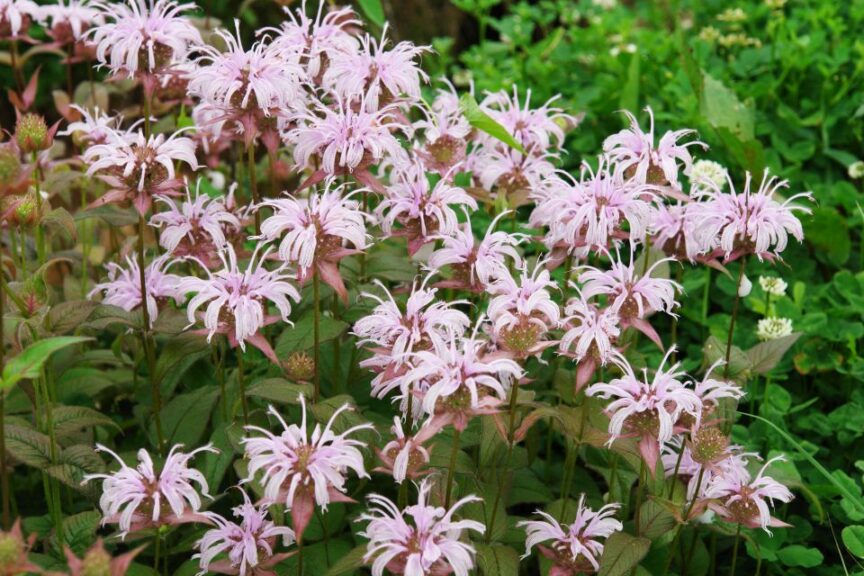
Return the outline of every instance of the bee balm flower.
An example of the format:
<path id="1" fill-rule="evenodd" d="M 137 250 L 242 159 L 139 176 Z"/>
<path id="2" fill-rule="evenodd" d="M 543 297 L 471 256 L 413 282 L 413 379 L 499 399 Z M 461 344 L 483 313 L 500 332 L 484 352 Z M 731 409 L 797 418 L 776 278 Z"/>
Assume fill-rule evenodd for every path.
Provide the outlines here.
<path id="1" fill-rule="evenodd" d="M 783 527 L 788 525 L 771 515 L 769 504 L 773 505 L 773 501 L 790 502 L 794 497 L 787 487 L 765 474 L 766 470 L 772 463 L 785 460 L 781 455 L 766 462 L 753 479 L 749 474 L 739 475 L 718 475 L 712 478 L 705 491 L 705 497 L 714 501 L 708 506 L 727 520 L 738 523 L 750 528 L 760 527 L 770 534 L 769 527 Z"/>
<path id="2" fill-rule="evenodd" d="M 372 576 L 381 576 L 386 572 L 414 576 L 452 573 L 456 576 L 468 576 L 474 565 L 475 548 L 461 540 L 462 533 L 468 529 L 482 534 L 486 530 L 482 523 L 472 520 L 455 520 L 454 516 L 458 509 L 468 503 L 482 501 L 477 496 L 468 496 L 456 502 L 449 510 L 428 504 L 430 485 L 424 481 L 419 486 L 417 504 L 409 506 L 404 510 L 399 510 L 393 502 L 382 496 L 374 494 L 368 497 L 371 505 L 369 511 L 361 516 L 360 521 L 369 521 L 366 529 L 360 534 L 369 540 L 364 562 L 372 562 Z"/>

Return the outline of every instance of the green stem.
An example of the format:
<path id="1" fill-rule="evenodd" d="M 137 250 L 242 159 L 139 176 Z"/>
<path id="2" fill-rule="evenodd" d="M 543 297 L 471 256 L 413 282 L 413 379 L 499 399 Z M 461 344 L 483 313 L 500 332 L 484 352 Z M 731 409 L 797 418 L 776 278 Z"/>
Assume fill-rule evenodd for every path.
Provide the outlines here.
<path id="1" fill-rule="evenodd" d="M 10 502 L 9 489 L 9 480 L 7 472 L 6 459 L 5 424 L 5 390 L 0 391 L 0 492 L 2 492 L 2 526 L 4 531 L 8 531 L 10 527 L 10 519 L 9 506 Z M 5 300 L 3 293 L 0 290 L 0 373 L 1 375 L 5 367 L 5 310 L 4 306 Z M 5 283 L 5 271 L 0 270 L 0 282 Z"/>
<path id="2" fill-rule="evenodd" d="M 732 561 L 729 574 L 730 576 L 734 576 L 736 568 L 739 548 L 740 544 L 741 536 L 741 524 L 739 523 L 737 527 L 734 546 L 733 551 Z"/>
<path id="3" fill-rule="evenodd" d="M 46 256 L 45 233 L 44 228 L 41 223 L 42 217 L 42 195 L 41 191 L 42 177 L 38 162 L 38 152 L 34 151 L 32 154 L 32 160 L 34 167 L 33 171 L 35 188 L 37 222 L 36 229 L 36 244 L 38 261 L 40 267 L 44 265 L 46 261 Z"/>
<path id="4" fill-rule="evenodd" d="M 83 219 L 81 223 L 82 255 L 81 282 L 81 297 L 85 299 L 88 289 L 89 269 L 88 269 L 90 254 L 90 228 L 89 219 Z M 86 208 L 87 204 L 87 195 L 86 186 L 81 186 L 81 206 L 82 210 Z"/>
<path id="5" fill-rule="evenodd" d="M 244 425 L 248 425 L 249 421 L 248 404 L 246 396 L 245 381 L 245 371 L 244 354 L 243 350 L 238 348 L 237 351 L 238 367 L 238 371 L 237 375 L 244 423 Z"/>
<path id="6" fill-rule="evenodd" d="M 153 568 L 154 572 L 159 573 L 161 550 L 161 539 L 158 530 L 154 536 L 154 559 Z"/>
<path id="7" fill-rule="evenodd" d="M 725 356 L 724 379 L 728 380 L 729 376 L 731 351 L 736 320 L 741 300 L 740 291 L 741 284 L 746 272 L 747 257 L 745 254 L 742 259 L 736 286 L 736 293 L 733 305 L 732 316 L 731 316 Z"/>
<path id="8" fill-rule="evenodd" d="M 302 543 L 302 538 L 297 540 L 297 572 L 298 576 L 303 576 L 304 568 L 303 541 Z"/>
<path id="9" fill-rule="evenodd" d="M 683 524 L 679 524 L 676 529 L 676 531 L 672 541 L 670 544 L 665 568 L 662 574 L 668 574 L 677 548 L 677 544 L 681 535 Z M 696 487 L 693 497 L 688 506 L 684 515 L 683 520 L 686 523 L 689 519 L 690 514 L 698 496 L 704 476 L 704 469 L 700 469 Z"/>
<path id="10" fill-rule="evenodd" d="M 461 433 L 458 429 L 454 429 L 453 439 L 453 443 L 450 456 L 448 477 L 447 478 L 445 497 L 445 509 L 449 509 L 450 505 L 454 478 L 455 475 L 456 461 L 459 449 Z"/>
<path id="11" fill-rule="evenodd" d="M 505 464 L 501 474 L 499 475 L 498 484 L 489 522 L 487 526 L 485 538 L 487 544 L 491 541 L 492 533 L 505 484 L 504 479 L 509 470 L 515 443 L 515 423 L 517 408 L 519 388 L 518 382 L 514 381 L 511 390 L 511 395 L 509 409 L 509 421 L 508 444 L 505 460 Z"/>
<path id="12" fill-rule="evenodd" d="M 710 304 L 710 294 L 712 269 L 706 265 L 705 270 L 705 284 L 703 290 L 701 316 L 701 325 L 703 330 L 707 330 L 707 321 Z"/>
<path id="13" fill-rule="evenodd" d="M 144 242 L 146 227 L 144 215 L 139 213 L 138 239 L 137 244 L 139 272 L 139 286 L 141 298 L 142 322 L 141 339 L 147 367 L 153 405 L 152 411 L 157 437 L 158 451 L 161 455 L 164 450 L 164 439 L 161 420 L 161 390 L 155 374 L 155 351 L 153 347 L 155 343 L 151 333 L 151 321 L 147 304 L 148 296 L 146 281 L 146 267 Z"/>
<path id="14" fill-rule="evenodd" d="M 645 477 L 647 474 L 644 459 L 640 463 L 639 479 L 638 480 L 635 507 L 635 530 L 637 536 L 641 536 L 641 508 L 645 490 Z"/>
<path id="15" fill-rule="evenodd" d="M 250 193 L 256 209 L 254 213 L 255 223 L 255 229 L 256 235 L 260 234 L 261 216 L 260 210 L 257 209 L 260 202 L 257 186 L 257 179 L 255 159 L 255 150 L 253 145 L 249 145 L 247 148 L 247 167 L 250 186 Z"/>
<path id="16" fill-rule="evenodd" d="M 313 331 L 314 353 L 314 364 L 315 366 L 313 402 L 317 403 L 320 397 L 320 371 L 321 367 L 320 360 L 320 280 L 318 272 L 314 270 L 313 275 Z"/>

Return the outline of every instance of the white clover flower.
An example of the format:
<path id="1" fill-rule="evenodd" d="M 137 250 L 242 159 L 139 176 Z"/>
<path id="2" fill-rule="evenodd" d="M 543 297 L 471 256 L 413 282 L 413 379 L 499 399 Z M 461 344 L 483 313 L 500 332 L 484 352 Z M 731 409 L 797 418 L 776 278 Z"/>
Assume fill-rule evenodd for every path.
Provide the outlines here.
<path id="1" fill-rule="evenodd" d="M 701 188 L 700 184 L 708 183 L 714 185 L 721 190 L 725 187 L 728 173 L 727 169 L 716 161 L 701 159 L 694 162 L 689 176 L 694 188 Z"/>
<path id="2" fill-rule="evenodd" d="M 761 276 L 759 278 L 759 284 L 764 292 L 773 296 L 781 297 L 785 295 L 788 285 L 782 278 Z"/>
<path id="3" fill-rule="evenodd" d="M 856 180 L 864 177 L 864 161 L 859 160 L 851 164 L 848 168 L 848 174 L 850 178 Z"/>
<path id="4" fill-rule="evenodd" d="M 759 320 L 757 327 L 757 337 L 763 341 L 769 341 L 785 337 L 791 335 L 793 331 L 792 320 L 788 318 L 771 317 Z"/>

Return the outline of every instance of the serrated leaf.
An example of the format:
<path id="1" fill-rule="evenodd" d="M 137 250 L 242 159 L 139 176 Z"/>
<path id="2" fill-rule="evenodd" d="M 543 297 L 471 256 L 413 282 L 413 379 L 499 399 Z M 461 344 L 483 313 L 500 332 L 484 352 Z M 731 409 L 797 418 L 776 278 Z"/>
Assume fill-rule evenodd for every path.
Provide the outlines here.
<path id="1" fill-rule="evenodd" d="M 87 321 L 90 316 L 98 305 L 97 303 L 87 300 L 62 302 L 52 307 L 46 316 L 44 322 L 45 329 L 54 334 L 59 335 L 65 334 L 71 332 Z"/>
<path id="2" fill-rule="evenodd" d="M 8 361 L 3 371 L 2 388 L 9 388 L 22 379 L 32 379 L 39 376 L 41 368 L 52 354 L 63 348 L 91 340 L 91 338 L 85 337 L 62 336 L 49 338 L 35 342 L 29 346 L 20 353 Z"/>
<path id="3" fill-rule="evenodd" d="M 293 383 L 281 378 L 270 378 L 257 382 L 247 389 L 246 393 L 247 397 L 256 397 L 271 402 L 294 405 L 299 403 L 298 396 L 302 394 L 307 397 L 311 396 L 313 390 L 311 384 L 303 384 Z"/>
<path id="4" fill-rule="evenodd" d="M 800 337 L 802 333 L 794 333 L 786 336 L 760 343 L 745 352 L 747 358 L 750 365 L 750 369 L 753 373 L 762 374 L 769 372 L 772 369 L 782 360 L 783 356 L 797 341 Z"/>
<path id="5" fill-rule="evenodd" d="M 211 413 L 218 397 L 218 389 L 205 387 L 190 393 L 178 395 L 162 409 L 161 417 L 163 432 L 168 445 L 181 444 L 188 447 L 193 447 L 199 444 L 209 423 Z M 155 428 L 151 424 L 151 431 L 155 439 Z"/>
<path id="6" fill-rule="evenodd" d="M 519 572 L 519 553 L 509 546 L 480 544 L 476 546 L 477 554 L 477 564 L 480 570 L 480 573 L 486 576 L 517 576 Z"/>
<path id="7" fill-rule="evenodd" d="M 599 576 L 623 576 L 639 564 L 649 550 L 651 543 L 647 538 L 635 537 L 622 532 L 617 532 L 607 539 L 601 559 Z"/>
<path id="8" fill-rule="evenodd" d="M 276 355 L 283 360 L 293 353 L 312 349 L 314 345 L 314 318 L 311 312 L 298 319 L 293 327 L 287 327 L 278 338 L 275 348 Z M 322 315 L 319 322 L 320 342 L 325 342 L 337 338 L 350 327 L 346 322 Z"/>
<path id="9" fill-rule="evenodd" d="M 61 438 L 71 433 L 84 428 L 89 428 L 97 426 L 104 426 L 114 428 L 120 431 L 120 427 L 109 417 L 94 409 L 81 406 L 59 406 L 54 408 L 53 413 L 53 419 L 57 437 Z"/>
<path id="10" fill-rule="evenodd" d="M 31 428 L 10 424 L 5 424 L 5 436 L 6 448 L 15 459 L 31 467 L 43 469 L 51 464 L 51 446 L 49 437 Z"/>
<path id="11" fill-rule="evenodd" d="M 674 516 L 668 508 L 652 500 L 649 500 L 643 503 L 640 512 L 640 525 L 642 535 L 652 540 L 656 539 L 668 533 L 676 524 L 676 520 Z"/>
<path id="12" fill-rule="evenodd" d="M 480 108 L 473 95 L 466 93 L 460 99 L 460 107 L 466 119 L 472 127 L 485 133 L 500 141 L 523 154 L 527 153 L 520 143 L 500 124 Z"/>
<path id="13" fill-rule="evenodd" d="M 119 227 L 132 225 L 138 223 L 138 215 L 134 208 L 123 209 L 113 204 L 108 204 L 81 211 L 75 214 L 74 219 L 78 221 L 94 218 L 100 218 L 106 223 L 112 226 Z"/>
<path id="14" fill-rule="evenodd" d="M 75 221 L 69 212 L 65 208 L 59 207 L 50 212 L 42 219 L 41 224 L 48 230 L 52 232 L 57 232 L 61 233 L 66 241 L 73 242 L 77 240 L 77 230 L 75 225 Z"/>
<path id="15" fill-rule="evenodd" d="M 731 349 L 729 363 L 729 377 L 740 382 L 746 380 L 750 375 L 751 368 L 749 359 L 745 353 L 738 347 L 733 345 Z M 705 367 L 711 366 L 718 360 L 725 359 L 726 348 L 726 344 L 722 342 L 715 336 L 711 336 L 706 340 L 703 350 Z"/>
<path id="16" fill-rule="evenodd" d="M 63 518 L 63 526 L 64 542 L 77 556 L 82 557 L 85 551 L 94 543 L 101 519 L 101 514 L 96 511 L 87 511 Z"/>

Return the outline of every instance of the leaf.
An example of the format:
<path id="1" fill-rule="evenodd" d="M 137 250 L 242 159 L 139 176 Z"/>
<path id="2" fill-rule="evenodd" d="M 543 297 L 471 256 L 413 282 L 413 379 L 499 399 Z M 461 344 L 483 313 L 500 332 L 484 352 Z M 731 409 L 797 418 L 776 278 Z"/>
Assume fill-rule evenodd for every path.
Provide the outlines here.
<path id="1" fill-rule="evenodd" d="M 62 233 L 63 237 L 69 242 L 73 242 L 77 240 L 77 230 L 75 225 L 75 221 L 69 212 L 64 208 L 60 207 L 51 211 L 42 218 L 41 223 L 48 231 Z"/>
<path id="2" fill-rule="evenodd" d="M 519 556 L 518 552 L 509 546 L 480 544 L 476 546 L 477 554 L 477 563 L 481 574 L 488 576 L 517 576 L 519 572 Z"/>
<path id="3" fill-rule="evenodd" d="M 6 448 L 13 457 L 24 464 L 33 467 L 43 469 L 51 464 L 51 446 L 49 437 L 31 428 L 7 423 L 4 428 Z"/>
<path id="4" fill-rule="evenodd" d="M 22 379 L 32 379 L 39 376 L 41 368 L 53 353 L 63 348 L 91 340 L 91 338 L 83 337 L 61 336 L 37 341 L 29 346 L 7 363 L 3 371 L 3 377 L 0 388 L 9 388 Z"/>
<path id="5" fill-rule="evenodd" d="M 94 543 L 101 519 L 101 514 L 96 511 L 86 511 L 64 518 L 62 525 L 65 545 L 71 548 L 74 553 L 80 557 L 82 557 L 85 551 Z"/>
<path id="6" fill-rule="evenodd" d="M 161 418 L 164 435 L 168 445 L 181 444 L 188 447 L 198 446 L 208 425 L 211 413 L 218 397 L 218 389 L 204 387 L 193 392 L 179 395 L 173 399 L 162 409 Z M 155 428 L 151 424 L 151 431 L 155 439 Z"/>
<path id="7" fill-rule="evenodd" d="M 641 61 L 640 51 L 636 51 L 631 56 L 626 79 L 622 88 L 619 103 L 619 107 L 623 110 L 628 110 L 633 111 L 637 110 L 639 104 L 640 84 L 640 59 Z"/>
<path id="8" fill-rule="evenodd" d="M 342 557 L 327 571 L 326 576 L 339 576 L 357 571 L 365 565 L 363 558 L 368 548 L 364 545 L 356 547 Z"/>
<path id="9" fill-rule="evenodd" d="M 367 18 L 378 27 L 383 27 L 385 24 L 385 14 L 380 0 L 358 0 L 358 3 Z"/>
<path id="10" fill-rule="evenodd" d="M 819 206 L 812 209 L 812 214 L 807 218 L 802 218 L 804 229 L 808 242 L 822 250 L 830 262 L 838 266 L 842 265 L 848 260 L 852 247 L 851 239 L 846 218 L 834 208 L 825 206 Z"/>
<path id="11" fill-rule="evenodd" d="M 275 347 L 275 351 L 278 357 L 284 359 L 293 353 L 312 349 L 314 345 L 314 319 L 311 312 L 298 319 L 293 327 L 286 328 L 279 337 Z M 320 338 L 321 343 L 338 337 L 350 327 L 346 322 L 322 315 L 319 322 Z"/>
<path id="12" fill-rule="evenodd" d="M 824 558 L 821 552 L 814 548 L 810 548 L 800 545 L 792 545 L 777 551 L 777 556 L 783 564 L 788 566 L 810 568 L 818 566 L 822 564 Z"/>
<path id="13" fill-rule="evenodd" d="M 763 342 L 746 351 L 745 354 L 749 362 L 751 372 L 759 374 L 765 374 L 775 367 L 782 359 L 783 355 L 790 349 L 800 337 L 802 333 L 795 333 L 776 339 Z"/>
<path id="14" fill-rule="evenodd" d="M 646 537 L 652 540 L 658 539 L 669 532 L 676 524 L 676 519 L 668 508 L 652 500 L 648 500 L 642 506 L 640 512 L 640 519 L 642 534 Z"/>
<path id="15" fill-rule="evenodd" d="M 97 303 L 87 300 L 80 300 L 62 302 L 54 306 L 52 306 L 45 318 L 44 323 L 45 329 L 54 334 L 59 335 L 65 334 L 73 331 L 88 319 L 98 305 Z"/>
<path id="16" fill-rule="evenodd" d="M 651 543 L 647 538 L 635 537 L 622 532 L 617 532 L 608 538 L 600 562 L 599 576 L 623 576 L 639 564 L 649 550 Z"/>
<path id="17" fill-rule="evenodd" d="M 749 377 L 751 368 L 749 359 L 745 353 L 738 347 L 733 345 L 730 353 L 729 368 L 729 377 L 739 382 L 745 380 Z M 710 366 L 718 360 L 725 358 L 726 344 L 722 342 L 715 336 L 710 336 L 706 341 L 703 348 L 704 362 L 706 366 Z"/>
<path id="18" fill-rule="evenodd" d="M 138 213 L 132 208 L 122 209 L 112 203 L 81 211 L 75 214 L 74 219 L 78 221 L 94 218 L 100 218 L 107 224 L 118 227 L 133 225 L 138 223 Z"/>
<path id="19" fill-rule="evenodd" d="M 91 428 L 97 426 L 101 426 L 112 427 L 119 431 L 120 427 L 109 417 L 91 408 L 80 406 L 60 406 L 54 408 L 53 413 L 54 424 L 57 437 L 61 438 L 83 428 Z"/>
<path id="20" fill-rule="evenodd" d="M 460 99 L 460 107 L 466 119 L 471 126 L 497 139 L 512 148 L 523 154 L 527 153 L 522 145 L 500 124 L 480 108 L 473 95 L 466 93 Z"/>
<path id="21" fill-rule="evenodd" d="M 755 133 L 753 111 L 739 101 L 735 93 L 707 73 L 703 73 L 703 90 L 700 105 L 701 113 L 714 128 L 727 128 L 741 140 L 746 142 L 754 139 Z"/>
<path id="22" fill-rule="evenodd" d="M 849 552 L 860 558 L 864 558 L 864 526 L 858 525 L 844 527 L 841 534 L 842 539 Z"/>
<path id="23" fill-rule="evenodd" d="M 296 384 L 282 378 L 269 378 L 256 383 L 249 388 L 246 393 L 247 397 L 257 397 L 268 401 L 292 405 L 299 404 L 298 397 L 302 393 L 305 397 L 310 397 L 312 393 L 312 386 L 309 384 Z"/>
<path id="24" fill-rule="evenodd" d="M 210 353 L 210 347 L 205 338 L 197 334 L 185 333 L 169 339 L 162 348 L 155 367 L 155 378 L 165 393 L 169 393 L 179 378 L 198 360 Z"/>
<path id="25" fill-rule="evenodd" d="M 231 464 L 234 458 L 234 450 L 228 435 L 228 430 L 226 426 L 214 426 L 214 430 L 210 439 L 210 443 L 219 451 L 218 453 L 206 452 L 201 455 L 201 461 L 199 467 L 207 480 L 208 485 L 212 491 L 217 492 L 224 476 Z"/>

